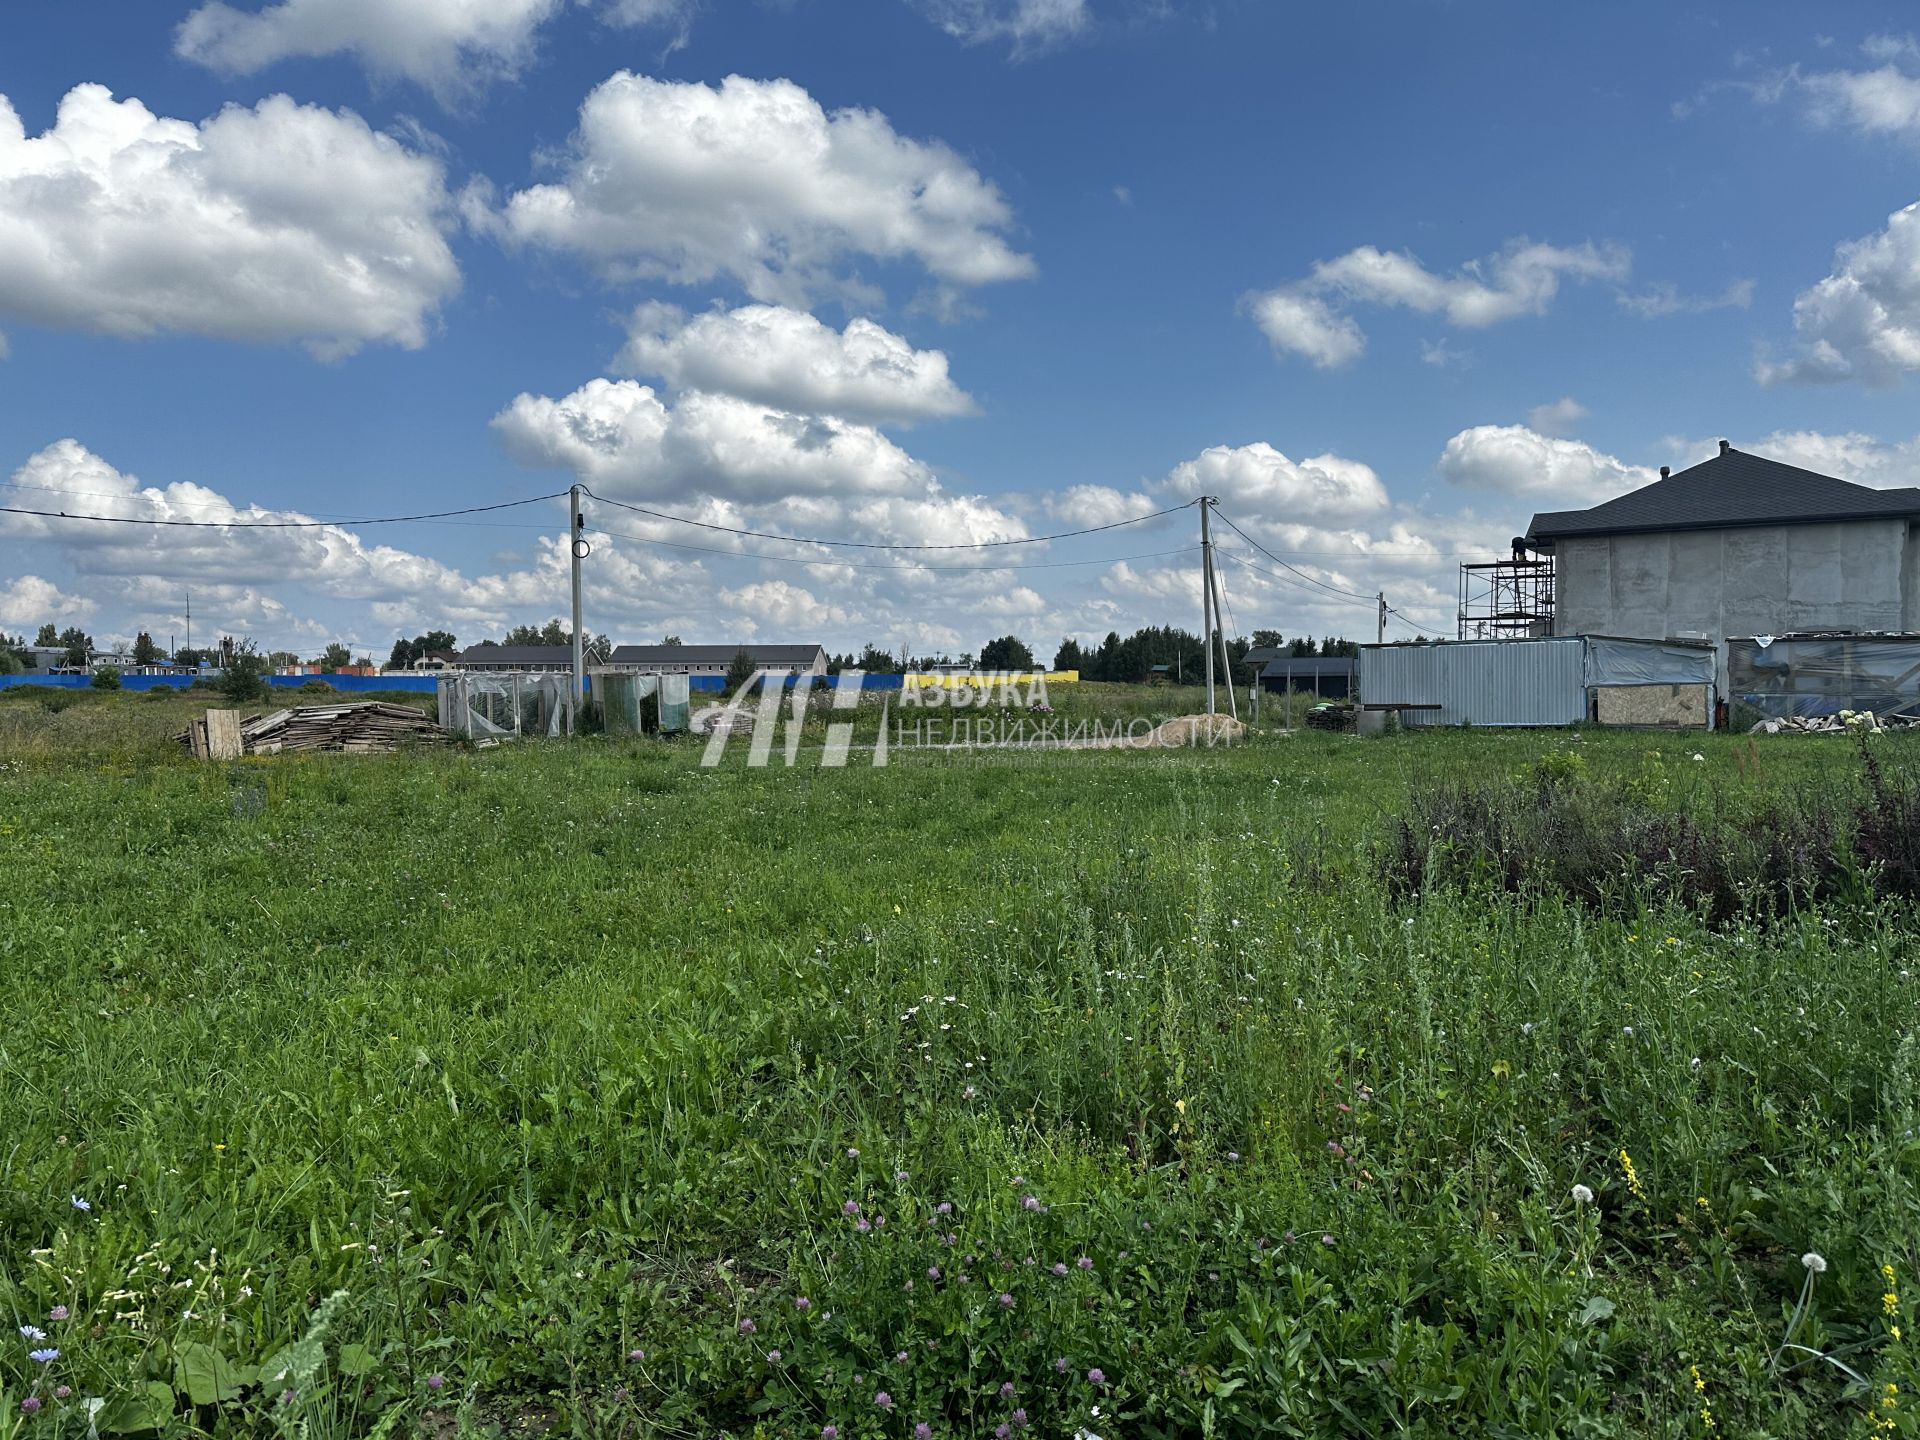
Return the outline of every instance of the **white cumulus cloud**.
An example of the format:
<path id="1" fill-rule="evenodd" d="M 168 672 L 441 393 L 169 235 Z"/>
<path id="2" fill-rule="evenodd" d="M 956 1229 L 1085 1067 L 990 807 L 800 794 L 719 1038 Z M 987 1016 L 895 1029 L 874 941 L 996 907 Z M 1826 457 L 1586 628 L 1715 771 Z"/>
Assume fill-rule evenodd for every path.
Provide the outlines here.
<path id="1" fill-rule="evenodd" d="M 1437 466 L 1444 480 L 1463 489 L 1530 500 L 1557 508 L 1585 508 L 1650 483 L 1659 477 L 1650 467 L 1630 465 L 1583 442 L 1544 434 L 1523 426 L 1480 425 L 1460 432 L 1447 441 Z"/>
<path id="2" fill-rule="evenodd" d="M 1761 361 L 1756 373 L 1761 382 L 1860 380 L 1871 385 L 1885 385 L 1920 367 L 1920 202 L 1893 213 L 1882 231 L 1838 246 L 1832 273 L 1796 297 L 1793 320 L 1800 350 L 1784 362 Z"/>
<path id="3" fill-rule="evenodd" d="M 751 305 L 689 317 L 676 307 L 651 302 L 635 309 L 621 363 L 635 373 L 661 377 L 676 389 L 716 392 L 796 412 L 824 413 L 880 425 L 975 414 L 975 402 L 950 379 L 947 356 L 939 350 L 921 350 L 870 319 L 854 319 L 837 332 L 806 312 L 775 305 Z"/>
<path id="4" fill-rule="evenodd" d="M 717 86 L 658 80 L 622 71 L 599 86 L 586 99 L 558 180 L 515 192 L 497 212 L 478 193 L 470 198 L 469 217 L 518 245 L 576 252 L 597 263 L 610 278 L 652 278 L 692 285 L 731 275 L 758 300 L 796 300 L 823 286 L 853 283 L 832 273 L 837 263 L 853 255 L 917 263 L 943 284 L 967 286 L 1030 277 L 1035 264 L 1008 244 L 1013 213 L 1000 191 L 948 146 L 902 136 L 879 111 L 852 108 L 829 112 L 792 81 L 728 77 Z"/>
<path id="5" fill-rule="evenodd" d="M 1533 407 L 1528 413 L 1528 424 L 1534 431 L 1553 436 L 1563 436 L 1590 413 L 1587 408 L 1571 397 L 1564 397 L 1557 401 Z"/>
<path id="6" fill-rule="evenodd" d="M 54 583 L 36 575 L 21 575 L 0 589 L 0 627 L 36 628 L 50 621 L 64 628 L 67 623 L 83 623 L 96 611 L 97 605 L 92 600 L 63 592 Z"/>
<path id="7" fill-rule="evenodd" d="M 1264 441 L 1240 447 L 1212 447 L 1173 468 L 1162 485 L 1171 494 L 1188 499 L 1205 493 L 1219 497 L 1227 510 L 1261 519 L 1343 520 L 1385 509 L 1389 503 L 1385 488 L 1369 465 L 1327 453 L 1296 462 Z"/>
<path id="8" fill-rule="evenodd" d="M 288 59 L 346 55 L 379 81 L 403 77 L 421 85 L 446 104 L 466 99 L 488 82 L 515 77 L 533 57 L 538 30 L 567 8 L 567 0 L 282 0 L 253 10 L 211 0 L 189 13 L 175 34 L 175 52 L 181 57 L 229 74 L 251 74 Z M 608 0 L 597 7 L 600 18 L 613 25 L 687 25 L 694 0 Z"/>
<path id="9" fill-rule="evenodd" d="M 1246 297 L 1249 310 L 1275 347 L 1301 354 L 1322 368 L 1333 368 L 1357 358 L 1364 348 L 1364 337 L 1357 323 L 1337 306 L 1343 302 L 1398 307 L 1439 316 L 1458 328 L 1481 328 L 1523 316 L 1545 314 L 1564 280 L 1624 280 L 1631 264 L 1625 247 L 1587 243 L 1563 247 L 1517 238 L 1489 260 L 1471 262 L 1449 275 L 1430 270 L 1411 254 L 1362 246 L 1333 259 L 1315 263 L 1306 279 Z"/>
<path id="10" fill-rule="evenodd" d="M 104 86 L 86 84 L 65 95 L 53 129 L 31 138 L 7 98 L 0 103 L 0 314 L 32 322 L 130 337 L 176 331 L 253 342 L 300 342 L 322 357 L 344 356 L 368 343 L 425 344 L 434 311 L 459 288 L 460 274 L 444 235 L 450 204 L 439 163 L 373 131 L 359 117 L 271 97 L 250 109 L 232 106 L 201 124 L 157 117 L 136 99 L 116 102 Z"/>

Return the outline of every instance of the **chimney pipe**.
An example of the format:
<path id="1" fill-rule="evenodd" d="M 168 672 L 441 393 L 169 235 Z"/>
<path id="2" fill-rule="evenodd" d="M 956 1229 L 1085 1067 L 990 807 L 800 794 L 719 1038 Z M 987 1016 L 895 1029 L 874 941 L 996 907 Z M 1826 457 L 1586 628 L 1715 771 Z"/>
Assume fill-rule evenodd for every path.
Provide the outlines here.
<path id="1" fill-rule="evenodd" d="M 1663 464 L 1660 468 L 1660 479 L 1665 480 L 1670 477 L 1670 467 Z"/>
<path id="2" fill-rule="evenodd" d="M 1724 456 L 1730 449 L 1730 442 L 1724 438 L 1718 441 L 1719 447 L 1719 453 Z"/>

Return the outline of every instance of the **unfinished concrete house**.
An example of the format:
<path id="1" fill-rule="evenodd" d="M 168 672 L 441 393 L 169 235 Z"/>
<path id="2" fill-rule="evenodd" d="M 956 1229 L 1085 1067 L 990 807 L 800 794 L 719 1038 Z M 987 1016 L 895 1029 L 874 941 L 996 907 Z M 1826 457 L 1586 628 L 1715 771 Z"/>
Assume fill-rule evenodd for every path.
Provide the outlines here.
<path id="1" fill-rule="evenodd" d="M 1526 550 L 1551 565 L 1551 633 L 1711 640 L 1719 649 L 1723 688 L 1729 638 L 1828 632 L 1901 634 L 1920 631 L 1920 488 L 1872 489 L 1735 449 L 1721 440 L 1718 455 L 1650 485 L 1590 509 L 1536 514 L 1523 543 Z"/>

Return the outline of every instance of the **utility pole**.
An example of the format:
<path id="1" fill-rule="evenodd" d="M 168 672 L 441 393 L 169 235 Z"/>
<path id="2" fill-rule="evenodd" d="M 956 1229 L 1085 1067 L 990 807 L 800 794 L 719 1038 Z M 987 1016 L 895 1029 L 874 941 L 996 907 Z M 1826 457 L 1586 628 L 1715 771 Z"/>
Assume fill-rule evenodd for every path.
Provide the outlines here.
<path id="1" fill-rule="evenodd" d="M 1231 717 L 1237 721 L 1237 699 L 1231 664 L 1231 657 L 1221 617 L 1223 612 L 1217 576 L 1217 568 L 1213 562 L 1212 550 L 1208 548 L 1206 582 L 1211 595 L 1213 616 L 1218 632 L 1218 642 L 1222 669 Z M 1209 657 L 1211 660 L 1213 639 L 1209 637 Z"/>
<path id="2" fill-rule="evenodd" d="M 583 618 L 582 562 L 589 549 L 582 533 L 584 523 L 581 511 L 582 486 L 575 484 L 570 489 L 571 524 L 570 529 L 572 629 L 571 659 L 572 695 L 569 711 L 569 733 L 577 733 L 577 712 L 582 703 L 585 681 Z"/>
<path id="3" fill-rule="evenodd" d="M 1199 497 L 1202 554 L 1203 558 L 1203 651 L 1205 662 L 1206 712 L 1210 718 L 1216 713 L 1213 638 L 1214 615 L 1212 581 L 1212 544 L 1210 536 L 1210 508 L 1213 497 L 1203 496 Z"/>
<path id="4" fill-rule="evenodd" d="M 1388 614 L 1388 607 L 1384 596 L 1384 592 L 1380 592 L 1377 597 L 1378 602 L 1376 636 L 1376 643 L 1384 645 L 1384 636 L 1385 626 Z"/>
<path id="5" fill-rule="evenodd" d="M 190 590 L 186 593 L 185 610 L 185 631 L 187 644 L 185 648 L 192 649 L 191 624 L 191 599 Z"/>

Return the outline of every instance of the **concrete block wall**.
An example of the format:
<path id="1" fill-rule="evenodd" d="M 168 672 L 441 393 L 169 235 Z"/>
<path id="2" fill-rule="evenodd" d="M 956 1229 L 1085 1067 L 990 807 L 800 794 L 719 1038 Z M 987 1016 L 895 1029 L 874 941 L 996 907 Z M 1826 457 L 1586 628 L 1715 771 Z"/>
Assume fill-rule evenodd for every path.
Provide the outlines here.
<path id="1" fill-rule="evenodd" d="M 1920 544 L 1904 519 L 1561 539 L 1556 544 L 1555 633 L 1657 638 L 1702 637 L 1722 645 L 1727 637 L 1824 629 L 1900 631 L 1920 628 Z"/>

